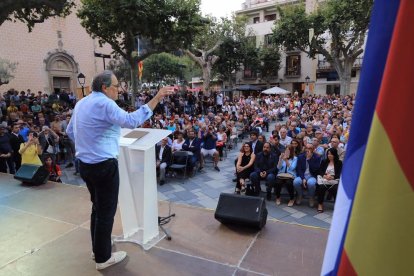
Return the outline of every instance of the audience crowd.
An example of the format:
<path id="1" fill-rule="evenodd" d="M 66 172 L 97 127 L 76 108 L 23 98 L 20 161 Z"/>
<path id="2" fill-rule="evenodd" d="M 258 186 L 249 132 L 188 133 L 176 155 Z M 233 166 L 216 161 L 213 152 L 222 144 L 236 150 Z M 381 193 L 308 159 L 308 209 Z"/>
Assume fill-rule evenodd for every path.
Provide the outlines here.
<path id="1" fill-rule="evenodd" d="M 154 115 L 141 127 L 171 130 L 173 134 L 156 145 L 156 165 L 159 172 L 159 182 L 162 186 L 168 177 L 173 174 L 177 164 L 184 165 L 184 172 L 190 176 L 198 171 L 202 171 L 208 162 L 212 163 L 213 170 L 220 171 L 220 162 L 226 157 L 229 150 L 236 150 L 239 142 L 241 146 L 240 154 L 235 161 L 235 193 L 257 196 L 261 193 L 260 180 L 266 183 L 266 196 L 269 201 L 275 194 L 275 205 L 281 205 L 281 187 L 286 187 L 289 199 L 288 206 L 301 203 L 304 195 L 308 197 L 309 206 L 313 207 L 315 198 L 318 202 L 318 211 L 323 213 L 323 204 L 326 191 L 330 197 L 335 197 L 350 130 L 354 95 L 342 97 L 334 95 L 307 95 L 300 98 L 297 93 L 291 96 L 267 95 L 231 95 L 227 96 L 220 92 L 212 92 L 208 95 L 198 92 L 178 92 L 160 103 L 154 111 Z M 12 90 L 0 94 L 0 172 L 14 174 L 23 163 L 42 164 L 49 170 L 52 181 L 60 181 L 61 170 L 59 165 L 63 165 L 67 168 L 75 166 L 75 174 L 79 173 L 75 152 L 75 145 L 66 135 L 66 127 L 71 118 L 76 99 L 73 93 L 62 92 L 49 95 L 41 92 L 34 93 L 29 90 L 20 92 Z M 128 93 L 120 93 L 118 103 L 127 113 L 145 104 L 156 94 L 155 89 L 138 94 L 135 103 L 135 107 L 131 106 Z"/>

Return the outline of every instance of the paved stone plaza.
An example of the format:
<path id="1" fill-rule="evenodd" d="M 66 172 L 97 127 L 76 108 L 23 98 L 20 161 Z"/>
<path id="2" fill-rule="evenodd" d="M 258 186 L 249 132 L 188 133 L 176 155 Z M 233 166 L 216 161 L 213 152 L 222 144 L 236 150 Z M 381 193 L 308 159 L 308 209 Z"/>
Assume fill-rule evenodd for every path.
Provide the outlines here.
<path id="1" fill-rule="evenodd" d="M 184 204 L 212 209 L 216 208 L 220 193 L 233 193 L 235 185 L 232 181 L 235 172 L 234 161 L 238 154 L 241 143 L 236 148 L 228 152 L 228 156 L 219 163 L 220 172 L 215 171 L 211 162 L 206 164 L 204 170 L 196 173 L 192 178 L 182 179 L 181 175 L 175 178 L 167 178 L 164 186 L 158 186 L 158 199 Z M 332 217 L 334 203 L 329 201 L 324 203 L 325 208 L 325 212 L 318 214 L 316 208 L 312 208 L 308 207 L 308 201 L 305 199 L 300 206 L 287 207 L 288 196 L 282 189 L 282 204 L 276 207 L 275 200 L 267 201 L 267 206 L 269 214 L 269 218 L 273 218 L 278 220 L 324 228 L 329 229 Z M 63 169 L 62 182 L 76 185 L 85 185 L 82 179 L 78 176 L 73 175 L 74 168 Z M 271 134 L 265 132 L 266 138 Z M 266 190 L 262 184 L 262 191 Z M 269 129 L 273 129 L 273 123 Z M 263 192 L 261 196 L 266 196 Z"/>

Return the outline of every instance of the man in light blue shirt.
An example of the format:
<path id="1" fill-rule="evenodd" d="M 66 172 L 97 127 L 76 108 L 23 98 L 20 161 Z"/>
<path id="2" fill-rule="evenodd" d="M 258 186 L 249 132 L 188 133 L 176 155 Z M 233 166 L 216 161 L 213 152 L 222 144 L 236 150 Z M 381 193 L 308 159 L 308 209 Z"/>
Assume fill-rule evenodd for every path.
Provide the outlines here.
<path id="1" fill-rule="evenodd" d="M 91 233 L 93 253 L 92 255 L 96 263 L 96 269 L 100 270 L 122 261 L 126 256 L 126 252 L 120 251 L 112 253 L 111 234 L 118 201 L 119 181 L 118 163 L 117 158 L 119 151 L 119 144 L 121 127 L 126 128 L 136 128 L 152 116 L 154 109 L 162 98 L 171 94 L 173 90 L 163 87 L 154 98 L 135 112 L 129 113 L 118 107 L 114 100 L 118 97 L 119 82 L 113 73 L 108 70 L 96 75 L 92 83 L 92 93 L 78 102 L 75 107 L 73 114 L 66 131 L 67 135 L 75 142 L 76 156 L 80 161 L 80 175 L 85 182 L 91 195 L 92 206 L 91 223 L 90 227 Z"/>

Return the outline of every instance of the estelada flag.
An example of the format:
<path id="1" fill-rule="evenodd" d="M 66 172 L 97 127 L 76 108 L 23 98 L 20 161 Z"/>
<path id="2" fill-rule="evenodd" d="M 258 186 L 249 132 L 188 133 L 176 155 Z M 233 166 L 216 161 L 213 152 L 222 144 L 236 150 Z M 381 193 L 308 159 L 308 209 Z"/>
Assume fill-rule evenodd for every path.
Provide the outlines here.
<path id="1" fill-rule="evenodd" d="M 414 0 L 376 0 L 373 7 L 362 71 L 354 111 L 350 136 L 340 184 L 321 275 L 414 275 L 414 153 L 413 146 L 414 128 L 412 109 L 414 98 L 412 83 L 414 76 Z"/>
<path id="2" fill-rule="evenodd" d="M 140 61 L 138 64 L 138 75 L 140 81 L 142 79 L 143 67 L 143 61 Z"/>

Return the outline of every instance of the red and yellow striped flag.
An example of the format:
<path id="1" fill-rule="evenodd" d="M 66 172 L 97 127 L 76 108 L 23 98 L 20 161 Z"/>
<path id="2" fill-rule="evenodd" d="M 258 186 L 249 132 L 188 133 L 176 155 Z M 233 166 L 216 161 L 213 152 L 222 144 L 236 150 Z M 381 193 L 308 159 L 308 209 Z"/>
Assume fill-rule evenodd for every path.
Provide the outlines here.
<path id="1" fill-rule="evenodd" d="M 143 69 L 143 61 L 140 61 L 138 64 L 138 77 L 140 81 L 142 79 Z"/>

